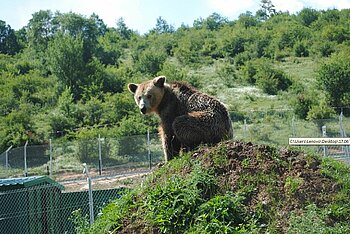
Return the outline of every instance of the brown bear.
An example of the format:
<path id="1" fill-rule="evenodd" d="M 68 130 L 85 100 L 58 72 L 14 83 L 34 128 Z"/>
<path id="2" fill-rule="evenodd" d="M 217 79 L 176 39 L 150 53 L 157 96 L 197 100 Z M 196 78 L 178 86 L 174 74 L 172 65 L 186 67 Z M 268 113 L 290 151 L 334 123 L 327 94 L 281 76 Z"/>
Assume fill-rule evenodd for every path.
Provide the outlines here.
<path id="1" fill-rule="evenodd" d="M 151 80 L 146 81 L 140 84 L 128 83 L 128 90 L 134 94 L 135 101 L 139 108 L 142 114 L 155 113 L 160 117 L 161 123 L 159 129 L 166 161 L 170 160 L 182 150 L 192 149 L 201 144 L 214 144 L 224 139 L 233 138 L 232 124 L 228 112 L 224 105 L 215 98 L 200 92 L 184 82 L 173 82 L 170 84 L 165 83 L 167 77 L 163 76 L 159 76 Z"/>

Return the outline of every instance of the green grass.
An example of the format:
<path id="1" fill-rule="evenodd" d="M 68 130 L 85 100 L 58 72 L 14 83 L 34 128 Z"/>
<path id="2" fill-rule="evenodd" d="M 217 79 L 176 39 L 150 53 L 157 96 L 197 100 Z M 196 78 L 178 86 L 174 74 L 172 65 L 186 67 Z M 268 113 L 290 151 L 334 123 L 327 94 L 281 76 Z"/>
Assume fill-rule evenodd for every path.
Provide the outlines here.
<path id="1" fill-rule="evenodd" d="M 108 205 L 102 212 L 102 214 L 90 228 L 85 229 L 80 227 L 81 233 L 103 233 L 123 231 L 133 233 L 258 233 L 265 232 L 312 233 L 340 233 L 344 230 L 349 230 L 350 204 L 350 166 L 325 158 L 321 163 L 317 156 L 294 153 L 290 153 L 292 157 L 298 158 L 297 162 L 306 162 L 305 173 L 315 173 L 307 169 L 316 162 L 320 162 L 320 174 L 314 174 L 320 178 L 324 177 L 336 184 L 338 190 L 332 191 L 321 191 L 315 195 L 312 191 L 306 201 L 298 200 L 300 195 L 310 190 L 303 187 L 310 178 L 294 175 L 294 171 L 299 171 L 298 167 L 276 149 L 272 147 L 243 145 L 243 150 L 228 143 L 212 148 L 203 148 L 193 153 L 183 155 L 169 162 L 149 176 L 144 184 Z M 331 193 L 335 194 L 332 198 L 328 198 Z"/>
<path id="2" fill-rule="evenodd" d="M 320 63 L 315 61 L 318 59 L 308 57 L 302 58 L 288 57 L 290 58 L 286 58 L 285 62 L 276 64 L 276 67 L 281 69 L 285 72 L 292 77 L 295 82 L 299 82 L 307 87 L 311 87 L 316 84 L 316 72 Z"/>

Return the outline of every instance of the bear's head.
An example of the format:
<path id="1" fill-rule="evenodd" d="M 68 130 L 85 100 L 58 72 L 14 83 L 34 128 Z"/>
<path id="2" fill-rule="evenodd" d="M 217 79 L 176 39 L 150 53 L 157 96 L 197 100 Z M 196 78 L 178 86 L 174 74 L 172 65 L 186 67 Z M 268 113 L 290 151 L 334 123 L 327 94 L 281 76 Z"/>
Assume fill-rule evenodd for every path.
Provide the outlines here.
<path id="1" fill-rule="evenodd" d="M 160 76 L 150 80 L 146 81 L 140 84 L 136 84 L 132 83 L 128 84 L 128 88 L 130 92 L 134 94 L 134 98 L 136 103 L 140 109 L 141 113 L 143 114 L 147 114 L 153 112 L 157 112 L 157 109 L 163 97 L 166 77 L 164 76 Z"/>

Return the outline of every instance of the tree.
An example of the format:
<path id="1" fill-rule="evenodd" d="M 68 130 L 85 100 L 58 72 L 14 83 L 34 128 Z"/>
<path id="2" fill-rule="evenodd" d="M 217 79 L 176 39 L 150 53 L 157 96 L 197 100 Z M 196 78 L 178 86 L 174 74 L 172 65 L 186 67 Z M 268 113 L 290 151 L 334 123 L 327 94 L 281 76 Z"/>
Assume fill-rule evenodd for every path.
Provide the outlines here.
<path id="1" fill-rule="evenodd" d="M 157 20 L 155 28 L 152 30 L 151 31 L 151 32 L 155 32 L 159 34 L 167 33 L 171 33 L 175 32 L 174 26 L 168 24 L 166 20 L 161 17 L 158 17 Z"/>
<path id="2" fill-rule="evenodd" d="M 124 18 L 119 18 L 117 21 L 116 25 L 117 25 L 116 29 L 119 34 L 123 39 L 128 40 L 130 39 L 133 33 L 133 31 L 127 27 L 127 25 L 125 23 Z"/>
<path id="3" fill-rule="evenodd" d="M 57 32 L 64 35 L 69 35 L 75 38 L 80 37 L 83 41 L 83 57 L 85 62 L 88 62 L 92 57 L 95 52 L 96 47 L 97 43 L 97 39 L 99 36 L 103 36 L 106 31 L 106 27 L 103 23 L 97 16 L 93 14 L 90 18 L 85 18 L 84 16 L 72 12 L 68 13 L 60 14 L 62 13 L 56 13 L 54 21 L 57 28 Z"/>
<path id="4" fill-rule="evenodd" d="M 52 22 L 53 16 L 51 11 L 49 10 L 45 10 L 47 11 L 40 10 L 40 11 L 33 14 L 27 26 L 27 33 L 29 45 L 31 47 L 36 51 L 40 51 L 42 52 L 46 50 L 50 39 L 53 35 L 55 30 Z"/>
<path id="5" fill-rule="evenodd" d="M 10 113 L 1 119 L 0 124 L 0 149 L 6 146 L 13 145 L 18 146 L 22 144 L 27 140 L 34 140 L 31 137 L 35 131 L 33 127 L 34 126 L 33 115 L 33 106 L 29 104 L 24 102 L 24 100 L 21 100 L 22 103 L 18 106 L 16 110 L 14 110 Z"/>
<path id="6" fill-rule="evenodd" d="M 121 38 L 118 33 L 114 30 L 108 30 L 105 34 L 105 35 L 99 37 L 98 40 L 98 44 L 96 49 L 95 56 L 99 58 L 102 63 L 106 65 L 118 65 L 118 59 L 121 57 L 122 53 L 121 42 Z"/>
<path id="7" fill-rule="evenodd" d="M 163 51 L 159 50 L 155 48 L 148 48 L 141 53 L 137 63 L 138 70 L 144 73 L 154 76 L 161 70 L 162 66 L 166 59 L 166 53 Z"/>
<path id="8" fill-rule="evenodd" d="M 238 23 L 240 24 L 246 29 L 253 26 L 256 26 L 258 22 L 256 18 L 252 14 L 252 12 L 248 11 L 239 15 Z"/>
<path id="9" fill-rule="evenodd" d="M 272 4 L 271 0 L 261 0 L 261 9 L 256 12 L 256 16 L 262 21 L 265 21 L 272 16 L 276 14 L 276 10 L 274 5 Z"/>
<path id="10" fill-rule="evenodd" d="M 306 26 L 310 26 L 311 24 L 312 23 L 318 19 L 319 14 L 317 10 L 310 8 L 305 8 L 301 10 L 301 11 L 298 15 L 298 16 L 303 24 Z"/>
<path id="11" fill-rule="evenodd" d="M 210 30 L 217 30 L 223 26 L 224 25 L 228 23 L 228 19 L 215 12 L 209 16 L 204 22 L 205 27 Z"/>
<path id="12" fill-rule="evenodd" d="M 89 18 L 88 21 L 89 21 L 95 25 L 97 29 L 97 33 L 99 36 L 103 35 L 108 31 L 107 26 L 103 21 L 97 14 L 93 13 Z"/>
<path id="13" fill-rule="evenodd" d="M 350 79 L 350 50 L 348 49 L 336 54 L 332 55 L 330 59 L 322 65 L 318 72 L 318 76 L 317 78 L 320 85 L 326 92 L 328 97 L 328 100 L 333 107 L 341 107 L 350 105 L 350 87 L 349 83 Z"/>
<path id="14" fill-rule="evenodd" d="M 51 112 L 48 119 L 48 122 L 51 128 L 51 132 L 56 134 L 54 135 L 58 136 L 62 136 L 65 132 L 65 131 L 73 129 L 76 123 L 75 117 L 77 114 L 77 108 L 74 102 L 73 96 L 69 87 L 66 87 L 59 97 L 56 109 Z"/>
<path id="15" fill-rule="evenodd" d="M 49 44 L 48 53 L 49 67 L 52 73 L 57 76 L 60 82 L 65 86 L 70 87 L 76 101 L 81 95 L 81 85 L 84 84 L 84 79 L 86 75 L 85 71 L 86 65 L 84 61 L 84 41 L 80 36 L 76 37 L 69 35 L 58 34 L 53 41 Z"/>
<path id="16" fill-rule="evenodd" d="M 10 25 L 6 25 L 6 22 L 1 20 L 0 21 L 0 53 L 6 54 L 13 55 L 19 52 L 21 48 L 19 43 L 18 42 L 15 32 L 13 29 L 11 29 Z"/>
<path id="17" fill-rule="evenodd" d="M 74 114 L 76 110 L 74 102 L 73 94 L 71 93 L 71 89 L 68 87 L 66 87 L 64 91 L 61 94 L 58 100 L 58 105 L 57 103 L 58 110 L 62 113 L 67 117 L 72 117 Z"/>

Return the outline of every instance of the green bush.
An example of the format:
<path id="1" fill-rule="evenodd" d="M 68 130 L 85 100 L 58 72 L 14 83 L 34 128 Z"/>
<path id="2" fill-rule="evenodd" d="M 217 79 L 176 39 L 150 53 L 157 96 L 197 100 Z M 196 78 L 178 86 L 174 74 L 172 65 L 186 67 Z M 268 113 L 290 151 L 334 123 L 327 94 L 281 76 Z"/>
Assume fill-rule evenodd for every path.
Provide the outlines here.
<path id="1" fill-rule="evenodd" d="M 349 83 L 350 71 L 350 50 L 348 49 L 336 54 L 332 55 L 330 59 L 321 65 L 320 69 L 318 70 L 318 74 L 317 78 L 318 82 L 322 88 L 326 91 L 328 100 L 331 105 L 336 107 L 349 106 L 350 104 L 350 87 Z"/>
<path id="2" fill-rule="evenodd" d="M 167 57 L 166 53 L 162 50 L 154 49 L 150 48 L 152 49 L 147 49 L 142 52 L 139 56 L 137 63 L 136 61 L 136 66 L 139 71 L 143 73 L 148 74 L 152 76 L 156 76 L 156 75 L 162 68 L 162 66 L 165 61 Z"/>
<path id="3" fill-rule="evenodd" d="M 299 42 L 294 45 L 294 55 L 297 57 L 308 57 L 309 55 L 309 50 L 306 48 L 308 47 L 303 44 L 305 43 Z"/>
<path id="4" fill-rule="evenodd" d="M 326 57 L 330 56 L 334 51 L 335 53 L 336 44 L 335 42 L 325 41 L 317 41 L 312 45 L 312 49 L 313 53 L 322 57 Z"/>
<path id="5" fill-rule="evenodd" d="M 244 80 L 249 84 L 254 84 L 256 83 L 256 79 L 257 67 L 253 61 L 249 61 L 242 67 L 241 71 L 242 70 Z"/>
<path id="6" fill-rule="evenodd" d="M 307 119 L 311 120 L 324 119 L 329 119 L 333 117 L 336 114 L 333 108 L 332 108 L 327 104 L 325 100 L 321 100 L 320 103 L 316 104 L 317 105 L 312 105 L 308 113 L 307 114 Z"/>
<path id="7" fill-rule="evenodd" d="M 232 88 L 237 80 L 238 78 L 237 73 L 236 75 L 236 70 L 234 66 L 228 63 L 223 63 L 222 65 L 216 68 L 216 71 L 221 80 L 223 80 L 224 83 L 227 87 Z"/>
<path id="8" fill-rule="evenodd" d="M 173 63 L 168 61 L 167 61 L 163 64 L 162 69 L 162 70 L 158 72 L 158 75 L 163 75 L 167 77 L 167 82 L 176 81 L 182 81 L 186 80 L 186 75 L 187 71 L 184 68 Z"/>
<path id="9" fill-rule="evenodd" d="M 280 91 L 284 91 L 288 89 L 292 84 L 291 79 L 281 70 L 274 68 L 272 63 L 268 59 L 264 58 L 252 60 L 245 64 L 241 70 L 243 74 L 243 78 L 247 83 L 252 84 L 256 84 L 260 88 L 266 93 L 272 95 L 276 95 Z"/>
<path id="10" fill-rule="evenodd" d="M 283 91 L 287 90 L 292 83 L 291 79 L 281 70 L 276 69 L 272 67 L 272 64 L 264 63 L 262 63 L 257 69 L 256 76 L 255 74 L 256 79 L 256 83 L 258 87 L 262 89 L 265 93 L 272 95 L 276 95 L 279 91 Z"/>

